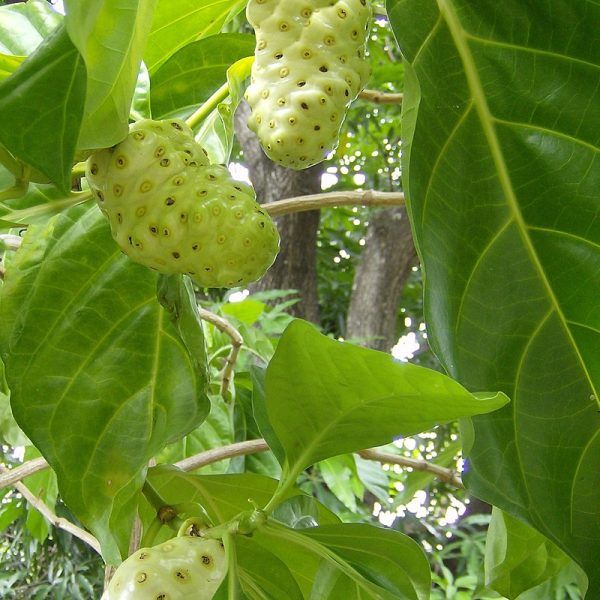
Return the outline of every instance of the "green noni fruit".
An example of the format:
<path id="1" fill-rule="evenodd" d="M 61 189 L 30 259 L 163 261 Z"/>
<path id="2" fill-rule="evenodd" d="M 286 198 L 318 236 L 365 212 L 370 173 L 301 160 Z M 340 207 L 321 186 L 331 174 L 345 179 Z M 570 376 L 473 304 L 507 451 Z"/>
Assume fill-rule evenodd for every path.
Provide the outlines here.
<path id="1" fill-rule="evenodd" d="M 140 549 L 129 557 L 118 567 L 102 600 L 208 600 L 212 598 L 219 587 L 227 572 L 227 562 L 224 550 L 220 542 L 216 540 L 205 540 L 195 537 L 181 536 L 154 547 Z"/>
<path id="2" fill-rule="evenodd" d="M 141 120 L 134 124 L 125 140 L 113 147 L 96 152 L 88 158 L 86 176 L 100 208 L 108 218 L 113 236 L 120 247 L 131 259 L 165 274 L 185 273 L 203 287 L 231 287 L 245 285 L 260 278 L 273 262 L 278 252 L 279 236 L 270 216 L 260 207 L 250 186 L 233 180 L 228 170 L 222 165 L 211 165 L 202 147 L 194 140 L 192 131 L 182 120 L 173 119 L 163 121 Z"/>
<path id="3" fill-rule="evenodd" d="M 291 168 L 302 169 L 320 162 L 337 146 L 340 130 L 348 107 L 365 85 L 369 75 L 369 68 L 365 55 L 371 16 L 370 2 L 365 0 L 251 0 L 247 4 L 247 19 L 256 31 L 255 61 L 252 68 L 252 79 L 245 96 L 252 110 L 247 124 L 257 135 L 266 154 L 274 161 Z"/>

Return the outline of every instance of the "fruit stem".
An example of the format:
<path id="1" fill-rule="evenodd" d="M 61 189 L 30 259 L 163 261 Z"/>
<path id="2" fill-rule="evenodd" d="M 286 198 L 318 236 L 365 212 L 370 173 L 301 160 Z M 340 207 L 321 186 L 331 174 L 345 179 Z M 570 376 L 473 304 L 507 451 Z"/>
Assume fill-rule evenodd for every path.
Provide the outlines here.
<path id="1" fill-rule="evenodd" d="M 290 472 L 290 471 L 286 464 L 283 470 L 279 484 L 273 495 L 263 510 L 266 515 L 270 515 L 275 508 L 285 499 L 290 489 L 294 486 L 301 471 Z"/>
<path id="2" fill-rule="evenodd" d="M 177 513 L 175 510 L 146 479 L 142 489 L 142 492 L 144 496 L 149 503 L 155 510 L 158 517 L 164 524 L 172 519 L 165 516 L 172 513 L 175 517 Z"/>
<path id="3" fill-rule="evenodd" d="M 192 129 L 196 128 L 218 105 L 220 103 L 229 95 L 230 91 L 228 82 L 226 82 L 195 111 L 186 121 L 187 125 Z"/>

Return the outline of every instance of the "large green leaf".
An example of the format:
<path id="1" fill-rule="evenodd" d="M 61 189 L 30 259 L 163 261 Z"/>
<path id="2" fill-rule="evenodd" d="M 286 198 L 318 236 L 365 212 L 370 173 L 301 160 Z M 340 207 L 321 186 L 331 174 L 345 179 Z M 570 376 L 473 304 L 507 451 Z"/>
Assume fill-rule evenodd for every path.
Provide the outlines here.
<path id="1" fill-rule="evenodd" d="M 61 27 L 46 39 L 15 73 L 0 84 L 0 142 L 16 157 L 36 168 L 64 191 L 70 190 L 70 176 L 85 99 L 86 73 L 82 58 L 71 42 L 65 30 Z"/>
<path id="2" fill-rule="evenodd" d="M 256 532 L 254 538 L 256 542 L 268 548 L 287 564 L 300 586 L 306 598 L 362 600 L 372 599 L 387 600 L 394 598 L 405 600 L 424 600 L 429 597 L 431 581 L 428 561 L 420 545 L 409 537 L 396 531 L 363 524 L 336 524 L 298 530 L 290 530 L 281 526 L 270 525 Z"/>
<path id="3" fill-rule="evenodd" d="M 40 43 L 55 29 L 62 23 L 63 17 L 59 13 L 52 9 L 49 3 L 43 0 L 31 0 L 0 7 L 0 52 L 7 54 L 25 56 L 31 54 Z"/>
<path id="4" fill-rule="evenodd" d="M 148 69 L 152 75 L 159 66 L 180 48 L 193 41 L 218 33 L 223 25 L 246 5 L 247 0 L 212 0 L 208 2 L 199 2 L 195 0 L 158 0 L 153 23 L 144 57 Z"/>
<path id="5" fill-rule="evenodd" d="M 509 599 L 517 598 L 522 594 L 544 584 L 547 590 L 552 584 L 556 586 L 577 578 L 576 566 L 570 558 L 554 544 L 538 532 L 519 520 L 494 507 L 487 537 L 485 561 L 486 585 Z M 538 590 L 538 597 L 543 597 Z"/>
<path id="6" fill-rule="evenodd" d="M 219 87 L 225 83 L 228 69 L 235 62 L 254 53 L 255 37 L 245 34 L 219 34 L 202 39 L 184 46 L 159 68 L 152 77 L 152 111 L 156 118 L 163 118 L 167 115 L 187 109 L 191 112 L 210 97 Z"/>
<path id="7" fill-rule="evenodd" d="M 50 220 L 46 227 L 31 227 L 7 272 L 0 296 L 0 343 L 15 419 L 58 474 L 60 493 L 71 509 L 100 539 L 105 559 L 116 563 L 127 548 L 137 500 L 136 495 L 142 485 L 146 463 L 160 448 L 196 427 L 206 415 L 209 405 L 204 393 L 206 370 L 202 332 L 191 287 L 174 278 L 160 286 L 165 309 L 156 300 L 156 275 L 123 256 L 111 238 L 107 222 L 96 207 L 76 207 Z"/>
<path id="8" fill-rule="evenodd" d="M 65 20 L 68 33 L 84 59 L 88 73 L 85 115 L 78 143 L 79 147 L 89 149 L 109 147 L 122 140 L 127 135 L 129 113 L 137 81 L 143 53 L 152 22 L 155 0 L 95 0 L 84 2 L 73 0 L 64 0 L 67 13 Z"/>
<path id="9" fill-rule="evenodd" d="M 472 493 L 524 519 L 562 547 L 590 571 L 592 593 L 600 596 L 600 571 L 596 568 L 600 549 L 600 425 L 598 414 L 600 370 L 600 323 L 598 266 L 600 262 L 600 173 L 597 144 L 600 133 L 600 45 L 596 42 L 600 3 L 581 0 L 543 0 L 535 3 L 455 0 L 389 0 L 387 6 L 394 31 L 407 61 L 404 115 L 404 179 L 416 241 L 424 267 L 426 314 L 432 346 L 450 373 L 469 389 L 502 389 L 514 401 L 500 412 L 473 419 L 475 434 L 465 478 Z"/>
<path id="10" fill-rule="evenodd" d="M 485 398 L 477 398 L 454 381 L 438 372 L 410 364 L 397 362 L 388 354 L 336 341 L 321 334 L 307 322 L 295 320 L 286 329 L 266 372 L 266 405 L 269 421 L 284 450 L 292 474 L 322 459 L 390 442 L 394 436 L 409 435 L 430 429 L 435 425 L 463 416 L 484 413 L 502 407 L 508 400 L 503 394 L 491 394 Z"/>

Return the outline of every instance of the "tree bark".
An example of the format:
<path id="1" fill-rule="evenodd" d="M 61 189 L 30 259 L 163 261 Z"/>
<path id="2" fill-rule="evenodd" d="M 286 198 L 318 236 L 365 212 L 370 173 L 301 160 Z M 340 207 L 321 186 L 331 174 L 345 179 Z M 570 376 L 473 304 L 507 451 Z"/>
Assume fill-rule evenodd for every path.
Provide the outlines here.
<path id="1" fill-rule="evenodd" d="M 307 212 L 288 215 L 275 219 L 281 238 L 280 252 L 274 264 L 260 281 L 252 286 L 253 291 L 277 289 L 293 289 L 297 290 L 300 301 L 288 310 L 294 316 L 304 318 L 315 323 L 319 323 L 316 264 L 316 243 L 320 211 Z M 321 189 L 320 181 L 321 171 L 319 165 L 303 171 L 296 171 L 284 168 L 270 161 L 261 148 L 255 135 L 248 128 L 246 124 L 249 108 L 246 103 L 242 103 L 236 114 L 236 134 L 243 149 L 245 162 L 249 172 L 249 177 L 256 191 L 258 202 L 264 203 L 291 197 L 319 193 Z"/>
<path id="2" fill-rule="evenodd" d="M 416 251 L 413 243 L 409 221 L 404 207 L 395 207 L 375 211 L 368 228 L 361 260 L 354 279 L 350 304 L 348 313 L 346 337 L 352 339 L 365 346 L 388 352 L 397 341 L 396 332 L 397 313 L 399 300 L 406 281 L 417 259 Z"/>

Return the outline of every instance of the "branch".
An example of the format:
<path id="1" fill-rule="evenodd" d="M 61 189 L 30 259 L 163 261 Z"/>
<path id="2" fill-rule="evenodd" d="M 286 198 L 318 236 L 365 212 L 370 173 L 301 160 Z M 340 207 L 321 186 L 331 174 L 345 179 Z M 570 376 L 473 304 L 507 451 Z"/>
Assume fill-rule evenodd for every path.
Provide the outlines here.
<path id="1" fill-rule="evenodd" d="M 358 96 L 360 99 L 378 104 L 384 104 L 389 105 L 398 104 L 402 104 L 403 100 L 403 93 L 389 93 L 376 90 L 364 89 Z"/>
<path id="2" fill-rule="evenodd" d="M 47 461 L 43 458 L 37 458 L 26 462 L 15 468 L 10 470 L 3 465 L 0 465 L 0 489 L 10 486 L 14 486 L 19 481 L 37 472 L 45 469 L 49 467 Z"/>
<path id="3" fill-rule="evenodd" d="M 50 507 L 32 493 L 26 485 L 21 482 L 17 482 L 13 485 L 17 490 L 26 500 L 26 501 L 45 517 L 53 526 L 68 532 L 83 541 L 95 550 L 99 554 L 101 554 L 101 549 L 98 540 L 92 535 L 66 519 L 57 516 L 50 508 Z M 0 464 L 0 472 L 5 473 L 9 470 Z"/>
<path id="4" fill-rule="evenodd" d="M 213 324 L 222 332 L 226 333 L 231 338 L 232 348 L 226 360 L 226 364 L 223 370 L 221 387 L 220 392 L 223 397 L 228 389 L 239 353 L 244 341 L 239 331 L 232 326 L 227 320 L 205 309 L 199 307 L 199 313 L 201 318 Z"/>
<path id="5" fill-rule="evenodd" d="M 436 465 L 427 461 L 405 457 L 389 453 L 385 453 L 374 449 L 366 449 L 357 453 L 364 459 L 377 461 L 381 463 L 394 464 L 404 467 L 409 467 L 419 471 L 424 471 L 431 472 L 439 479 L 458 488 L 464 488 L 461 478 L 450 469 Z"/>
<path id="6" fill-rule="evenodd" d="M 185 471 L 192 471 L 227 458 L 258 453 L 268 450 L 269 447 L 265 440 L 260 439 L 249 440 L 235 443 L 203 452 L 175 463 L 175 466 Z"/>
<path id="7" fill-rule="evenodd" d="M 364 191 L 329 192 L 290 198 L 261 205 L 272 217 L 330 207 L 346 205 L 379 206 L 393 206 L 404 205 L 405 201 L 404 193 L 396 192 L 381 192 L 373 190 Z"/>

